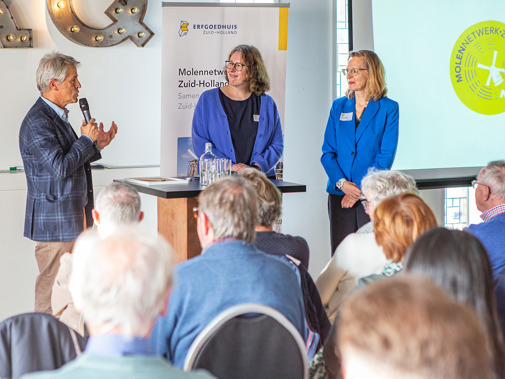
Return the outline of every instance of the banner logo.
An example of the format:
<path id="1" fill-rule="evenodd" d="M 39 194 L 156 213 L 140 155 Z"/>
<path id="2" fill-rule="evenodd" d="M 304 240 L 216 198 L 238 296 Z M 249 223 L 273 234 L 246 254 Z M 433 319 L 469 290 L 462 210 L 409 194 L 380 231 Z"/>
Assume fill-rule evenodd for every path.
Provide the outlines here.
<path id="1" fill-rule="evenodd" d="M 457 40 L 452 51 L 450 63 L 450 71 L 452 86 L 461 102 L 470 109 L 478 113 L 488 115 L 499 114 L 505 112 L 505 24 L 497 21 L 485 21 L 473 25 L 465 30 Z"/>
<path id="2" fill-rule="evenodd" d="M 180 37 L 184 36 L 188 34 L 188 30 L 189 24 L 187 21 L 182 21 L 180 22 L 179 35 Z"/>

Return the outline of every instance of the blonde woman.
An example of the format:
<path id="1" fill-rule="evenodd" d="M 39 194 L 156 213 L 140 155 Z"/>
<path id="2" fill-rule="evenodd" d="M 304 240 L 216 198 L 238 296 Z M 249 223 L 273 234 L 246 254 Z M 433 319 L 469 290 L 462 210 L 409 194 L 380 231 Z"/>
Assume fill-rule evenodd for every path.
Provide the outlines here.
<path id="1" fill-rule="evenodd" d="M 386 97 L 385 70 L 380 60 L 374 52 L 366 50 L 350 52 L 347 68 L 342 71 L 348 81 L 348 89 L 345 96 L 334 101 L 330 113 L 323 141 L 321 162 L 328 176 L 327 189 L 329 194 L 328 205 L 330 221 L 331 251 L 332 255 L 340 242 L 349 234 L 354 232 L 360 227 L 370 221 L 359 200 L 362 195 L 360 183 L 370 167 L 382 170 L 391 168 L 397 150 L 399 123 L 399 110 L 398 103 Z"/>

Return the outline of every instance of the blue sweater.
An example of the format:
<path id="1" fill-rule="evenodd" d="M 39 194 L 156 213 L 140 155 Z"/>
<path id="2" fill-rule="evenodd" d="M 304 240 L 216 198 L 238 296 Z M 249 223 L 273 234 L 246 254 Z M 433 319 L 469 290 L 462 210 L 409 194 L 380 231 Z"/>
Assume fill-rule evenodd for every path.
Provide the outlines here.
<path id="1" fill-rule="evenodd" d="M 231 159 L 235 163 L 235 152 L 231 137 L 228 120 L 219 98 L 219 88 L 204 91 L 200 97 L 195 109 L 192 124 L 192 142 L 195 153 L 199 158 L 205 151 L 205 143 L 212 142 L 212 152 L 218 157 Z M 282 129 L 279 114 L 274 100 L 268 94 L 261 95 L 261 101 L 258 130 L 251 158 L 251 165 L 255 163 L 260 167 L 261 171 L 270 176 L 275 175 L 274 168 L 281 157 L 283 152 L 283 140 Z"/>
<path id="2" fill-rule="evenodd" d="M 167 314 L 159 318 L 152 334 L 153 347 L 157 354 L 162 354 L 177 367 L 182 367 L 187 353 L 192 343 L 199 333 L 220 313 L 233 306 L 246 303 L 257 303 L 269 306 L 279 311 L 291 321 L 305 340 L 304 308 L 298 279 L 292 269 L 279 257 L 268 255 L 241 241 L 227 241 L 212 245 L 201 255 L 176 265 L 176 282 L 168 306 Z"/>
<path id="3" fill-rule="evenodd" d="M 495 276 L 503 269 L 505 268 L 505 212 L 490 219 L 489 221 L 478 224 L 471 224 L 466 230 L 478 238 L 487 250 L 493 272 Z"/>

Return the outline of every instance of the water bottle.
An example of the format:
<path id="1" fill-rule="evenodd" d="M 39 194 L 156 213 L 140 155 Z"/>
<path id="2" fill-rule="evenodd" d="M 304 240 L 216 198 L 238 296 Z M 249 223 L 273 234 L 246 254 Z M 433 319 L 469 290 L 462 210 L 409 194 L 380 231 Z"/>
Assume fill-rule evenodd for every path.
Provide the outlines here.
<path id="1" fill-rule="evenodd" d="M 215 179 L 216 170 L 215 163 L 216 156 L 212 152 L 212 143 L 205 143 L 205 152 L 200 158 L 199 166 L 200 172 L 200 186 L 207 186 L 211 184 Z"/>

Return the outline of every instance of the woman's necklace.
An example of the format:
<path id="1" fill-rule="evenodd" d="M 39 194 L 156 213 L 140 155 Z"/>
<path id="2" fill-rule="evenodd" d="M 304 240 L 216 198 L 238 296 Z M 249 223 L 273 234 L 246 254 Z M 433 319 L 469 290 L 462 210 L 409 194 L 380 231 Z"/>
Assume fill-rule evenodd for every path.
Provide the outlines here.
<path id="1" fill-rule="evenodd" d="M 358 111 L 355 109 L 356 118 L 359 122 L 360 121 L 363 115 L 365 110 L 366 110 L 366 106 L 365 106 L 358 115 Z"/>

